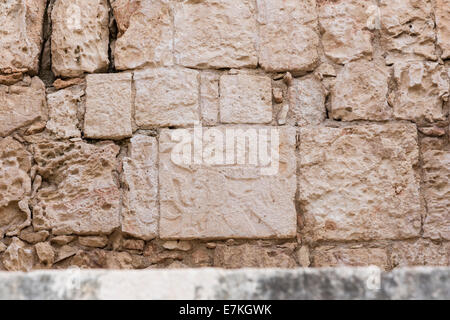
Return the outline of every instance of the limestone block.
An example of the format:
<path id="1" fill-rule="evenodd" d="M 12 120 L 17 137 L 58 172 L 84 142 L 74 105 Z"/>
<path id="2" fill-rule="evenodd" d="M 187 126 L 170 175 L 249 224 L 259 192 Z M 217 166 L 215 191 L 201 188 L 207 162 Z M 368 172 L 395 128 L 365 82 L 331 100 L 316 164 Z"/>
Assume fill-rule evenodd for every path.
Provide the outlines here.
<path id="1" fill-rule="evenodd" d="M 449 243 L 435 244 L 428 240 L 420 239 L 413 241 L 397 242 L 393 244 L 391 256 L 391 260 L 394 267 L 417 266 L 422 266 L 426 265 L 431 266 L 450 266 L 450 247 Z"/>
<path id="2" fill-rule="evenodd" d="M 313 259 L 314 263 L 314 267 L 327 267 L 350 266 L 367 266 L 374 265 L 379 267 L 384 270 L 389 268 L 387 250 L 380 248 L 346 248 L 330 246 L 320 246 L 314 250 Z"/>
<path id="3" fill-rule="evenodd" d="M 442 51 L 441 55 L 442 59 L 450 59 L 450 0 L 436 0 L 435 5 L 435 12 L 434 10 L 436 22 L 437 38 L 437 42 L 440 47 Z"/>
<path id="4" fill-rule="evenodd" d="M 216 125 L 218 120 L 219 110 L 219 75 L 215 73 L 209 72 L 200 72 L 200 101 L 202 117 L 202 125 Z"/>

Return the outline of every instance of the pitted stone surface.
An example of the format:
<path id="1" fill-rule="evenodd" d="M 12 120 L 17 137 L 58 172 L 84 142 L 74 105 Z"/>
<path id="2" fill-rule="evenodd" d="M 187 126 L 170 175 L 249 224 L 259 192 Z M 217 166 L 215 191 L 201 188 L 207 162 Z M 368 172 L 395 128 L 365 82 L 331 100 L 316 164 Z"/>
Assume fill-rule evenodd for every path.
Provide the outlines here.
<path id="1" fill-rule="evenodd" d="M 52 25 L 51 45 L 52 63 L 52 70 L 56 76 L 71 77 L 79 76 L 86 72 L 87 73 L 106 71 L 109 63 L 108 55 L 109 37 L 109 18 L 108 13 L 109 9 L 107 0 L 56 0 L 53 6 L 51 15 Z"/>
<path id="2" fill-rule="evenodd" d="M 354 125 L 340 128 L 324 127 L 306 127 L 300 129 L 299 199 L 300 209 L 304 218 L 305 232 L 311 240 L 363 240 L 386 239 L 402 239 L 419 236 L 423 211 L 420 201 L 418 176 L 415 170 L 419 160 L 416 126 L 406 123 L 392 123 L 380 125 Z"/>
<path id="3" fill-rule="evenodd" d="M 388 268 L 388 255 L 386 249 L 378 248 L 343 248 L 331 246 L 322 246 L 315 249 L 313 254 L 314 266 L 319 267 L 357 266 L 369 266 L 374 265 L 384 270 Z"/>
<path id="4" fill-rule="evenodd" d="M 191 1 L 175 4 L 174 11 L 174 20 L 175 26 L 174 45 L 175 59 L 178 64 L 189 67 L 204 68 L 224 68 L 255 67 L 258 61 L 257 56 L 257 25 L 254 1 L 250 0 L 244 0 L 237 2 L 233 0 L 206 0 L 204 1 Z"/>
<path id="5" fill-rule="evenodd" d="M 440 47 L 442 51 L 441 55 L 442 59 L 446 59 L 450 58 L 450 0 L 436 0 L 435 5 L 435 14 L 437 33 L 437 42 Z"/>

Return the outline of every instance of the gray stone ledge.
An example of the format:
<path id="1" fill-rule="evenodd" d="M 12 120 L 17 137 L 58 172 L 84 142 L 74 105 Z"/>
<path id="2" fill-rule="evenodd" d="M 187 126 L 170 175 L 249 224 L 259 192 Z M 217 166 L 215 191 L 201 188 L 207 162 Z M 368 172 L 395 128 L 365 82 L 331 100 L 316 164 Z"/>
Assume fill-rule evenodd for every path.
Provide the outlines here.
<path id="1" fill-rule="evenodd" d="M 342 268 L 272 269 L 249 269 L 229 270 L 208 268 L 204 269 L 152 270 L 81 270 L 77 269 L 36 271 L 28 273 L 14 272 L 0 272 L 0 299 L 450 299 L 450 268 L 421 267 L 398 269 L 385 273 L 374 267 L 362 268 Z"/>

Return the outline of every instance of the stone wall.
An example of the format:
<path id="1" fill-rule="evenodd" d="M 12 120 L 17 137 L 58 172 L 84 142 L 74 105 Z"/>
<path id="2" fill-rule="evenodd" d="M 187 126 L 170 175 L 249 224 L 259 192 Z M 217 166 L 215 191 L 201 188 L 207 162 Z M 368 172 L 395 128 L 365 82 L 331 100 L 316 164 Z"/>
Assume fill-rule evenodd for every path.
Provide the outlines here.
<path id="1" fill-rule="evenodd" d="M 378 266 L 386 271 L 401 266 L 429 265 L 450 266 L 450 145 L 449 140 L 450 0 L 25 0 L 10 0 L 0 2 L 0 248 L 0 269 L 10 271 L 68 267 L 101 268 L 273 267 Z M 226 163 L 211 165 L 219 150 L 196 149 L 195 138 L 200 127 L 200 141 L 233 133 L 238 140 L 236 149 L 247 161 Z M 277 147 L 276 167 L 252 166 L 252 140 L 265 141 L 271 152 Z M 195 142 L 183 145 L 195 155 L 192 163 L 178 163 L 172 158 L 179 145 L 173 138 L 179 132 L 192 134 Z M 277 132 L 268 139 L 260 133 Z"/>

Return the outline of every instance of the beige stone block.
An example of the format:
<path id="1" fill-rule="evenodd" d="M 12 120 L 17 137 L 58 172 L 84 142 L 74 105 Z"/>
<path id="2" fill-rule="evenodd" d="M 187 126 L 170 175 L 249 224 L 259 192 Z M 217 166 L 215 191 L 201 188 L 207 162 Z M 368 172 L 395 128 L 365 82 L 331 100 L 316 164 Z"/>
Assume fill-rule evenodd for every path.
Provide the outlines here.
<path id="1" fill-rule="evenodd" d="M 351 266 L 355 267 L 362 266 L 369 266 L 373 265 L 377 266 L 383 270 L 389 269 L 388 257 L 386 249 L 378 248 L 346 248 L 330 246 L 320 246 L 314 250 L 313 259 L 314 263 L 314 267 L 330 267 Z"/>
<path id="2" fill-rule="evenodd" d="M 450 266 L 450 247 L 449 243 L 435 244 L 429 240 L 419 239 L 420 240 L 399 242 L 393 244 L 391 256 L 391 261 L 394 267 L 421 266 L 427 265 L 430 266 Z"/>
<path id="3" fill-rule="evenodd" d="M 101 139 L 122 139 L 132 135 L 131 119 L 132 103 L 131 73 L 116 73 L 114 74 L 93 74 L 87 76 L 86 100 L 86 109 L 84 127 L 84 134 L 86 138 Z"/>
<path id="4" fill-rule="evenodd" d="M 202 125 L 216 125 L 218 120 L 219 112 L 219 74 L 205 71 L 200 73 L 200 100 L 202 119 Z"/>
<path id="5" fill-rule="evenodd" d="M 435 12 L 434 10 L 435 15 L 437 35 L 437 42 L 440 47 L 442 51 L 441 55 L 442 59 L 450 59 L 450 0 L 436 0 L 435 3 Z"/>

